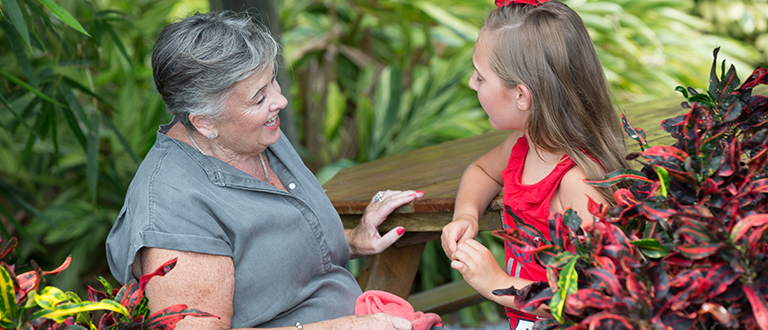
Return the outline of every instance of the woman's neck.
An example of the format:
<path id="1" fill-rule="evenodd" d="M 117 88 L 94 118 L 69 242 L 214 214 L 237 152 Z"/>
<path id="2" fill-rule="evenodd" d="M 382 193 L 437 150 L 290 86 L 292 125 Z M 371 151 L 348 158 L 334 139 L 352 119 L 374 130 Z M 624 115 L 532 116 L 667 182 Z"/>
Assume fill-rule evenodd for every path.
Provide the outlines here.
<path id="1" fill-rule="evenodd" d="M 268 162 L 265 156 L 265 165 L 262 165 L 260 158 L 256 155 L 247 155 L 239 154 L 218 144 L 212 142 L 212 140 L 205 137 L 197 131 L 189 132 L 180 122 L 176 122 L 168 131 L 166 135 L 189 145 L 198 150 L 201 154 L 214 157 L 260 180 L 265 181 L 269 171 L 265 172 L 264 168 Z"/>

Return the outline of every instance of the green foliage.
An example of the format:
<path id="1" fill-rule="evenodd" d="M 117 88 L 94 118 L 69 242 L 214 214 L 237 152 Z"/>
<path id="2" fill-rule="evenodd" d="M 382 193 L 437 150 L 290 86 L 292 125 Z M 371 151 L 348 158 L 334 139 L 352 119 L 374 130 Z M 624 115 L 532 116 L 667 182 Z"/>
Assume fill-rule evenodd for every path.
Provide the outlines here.
<path id="1" fill-rule="evenodd" d="M 170 17 L 185 17 L 196 10 L 205 11 L 206 0 L 106 1 L 1 0 L 0 9 L 0 235 L 5 238 L 15 235 L 22 238 L 18 252 L 25 258 L 35 257 L 45 268 L 60 264 L 68 255 L 74 256 L 69 271 L 51 280 L 60 287 L 74 288 L 83 275 L 106 274 L 103 251 L 104 239 L 121 206 L 128 185 L 140 161 L 152 145 L 157 125 L 170 121 L 158 94 L 153 91 L 149 58 L 154 39 Z M 302 135 L 300 153 L 322 180 L 343 167 L 453 139 L 491 130 L 474 94 L 466 85 L 472 69 L 469 57 L 483 18 L 492 5 L 491 0 L 343 1 L 289 0 L 278 2 L 286 63 L 295 82 L 292 89 Z M 666 95 L 672 86 L 700 81 L 712 43 L 724 44 L 733 53 L 731 61 L 752 68 L 756 52 L 731 40 L 702 35 L 714 27 L 686 13 L 693 7 L 690 1 L 569 0 L 590 29 L 607 74 L 620 102 Z M 437 282 L 451 278 L 445 268 Z"/>
<path id="2" fill-rule="evenodd" d="M 52 280 L 61 287 L 76 287 L 83 273 L 105 274 L 103 243 L 121 205 L 127 188 L 140 160 L 152 145 L 157 124 L 171 120 L 165 112 L 159 95 L 153 91 L 149 63 L 152 39 L 167 22 L 166 17 L 177 9 L 178 0 L 148 1 L 125 3 L 114 1 L 87 2 L 79 1 L 36 1 L 2 0 L 5 17 L 0 19 L 0 121 L 0 212 L 3 222 L 0 233 L 5 239 L 15 234 L 22 238 L 20 252 L 24 258 L 34 257 L 44 265 L 58 264 L 70 254 L 75 256 L 69 272 Z M 115 10 L 119 5 L 124 11 Z"/>
<path id="3" fill-rule="evenodd" d="M 628 189 L 619 189 L 615 194 L 617 206 L 599 205 L 590 200 L 589 211 L 595 218 L 594 223 L 585 223 L 570 209 L 549 219 L 551 228 L 564 228 L 537 246 L 523 228 L 498 232 L 514 244 L 535 253 L 537 260 L 547 267 L 549 285 L 538 283 L 522 290 L 502 290 L 498 294 L 515 294 L 528 311 L 548 301 L 555 319 L 537 323 L 535 329 L 681 329 L 768 328 L 768 276 L 768 232 L 768 97 L 751 94 L 754 87 L 768 83 L 768 70 L 759 67 L 742 85 L 734 69 L 717 71 L 717 48 L 710 75 L 710 86 L 704 98 L 692 88 L 681 90 L 685 98 L 693 103 L 683 102 L 690 112 L 661 122 L 662 128 L 678 140 L 673 146 L 654 146 L 629 156 L 634 159 L 642 157 L 640 179 Z M 627 123 L 624 127 L 630 135 L 639 131 Z M 642 145 L 645 141 L 635 133 L 635 139 Z M 570 286 L 573 278 L 577 278 L 577 287 Z M 606 182 L 615 182 L 613 174 Z"/>
<path id="4" fill-rule="evenodd" d="M 112 289 L 106 280 L 102 282 L 107 292 L 97 291 L 89 287 L 89 301 L 84 301 L 73 292 L 65 292 L 53 286 L 45 286 L 45 276 L 59 274 L 69 266 L 71 258 L 67 258 L 64 264 L 52 271 L 43 271 L 32 261 L 33 270 L 15 275 L 16 265 L 7 263 L 15 249 L 17 242 L 15 237 L 4 242 L 0 239 L 0 326 L 4 329 L 30 330 L 34 329 L 103 330 L 133 330 L 146 329 L 171 330 L 175 328 L 177 322 L 188 316 L 199 317 L 218 317 L 211 314 L 188 308 L 182 304 L 169 307 L 152 314 L 146 309 L 147 299 L 143 293 L 147 283 L 153 276 L 163 276 L 175 266 L 177 259 L 172 259 L 159 267 L 155 272 L 142 276 L 139 281 L 131 280 L 119 289 Z M 93 311 L 102 311 L 95 315 Z"/>

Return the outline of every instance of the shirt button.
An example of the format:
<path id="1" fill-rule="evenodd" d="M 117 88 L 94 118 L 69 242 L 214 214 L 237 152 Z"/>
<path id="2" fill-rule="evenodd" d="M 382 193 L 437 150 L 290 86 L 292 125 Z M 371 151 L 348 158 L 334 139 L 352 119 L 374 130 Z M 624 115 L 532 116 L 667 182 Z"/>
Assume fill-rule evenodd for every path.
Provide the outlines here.
<path id="1" fill-rule="evenodd" d="M 296 184 L 294 183 L 290 183 L 289 185 L 289 189 L 290 189 L 292 190 L 296 188 Z"/>

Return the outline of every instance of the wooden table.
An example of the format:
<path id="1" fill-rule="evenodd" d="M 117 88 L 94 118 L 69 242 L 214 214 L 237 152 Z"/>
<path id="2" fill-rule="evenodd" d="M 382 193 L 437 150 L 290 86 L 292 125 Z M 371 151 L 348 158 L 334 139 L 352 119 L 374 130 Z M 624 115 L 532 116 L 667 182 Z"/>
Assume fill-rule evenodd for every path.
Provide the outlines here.
<path id="1" fill-rule="evenodd" d="M 407 298 L 417 271 L 423 249 L 427 241 L 439 239 L 442 227 L 451 221 L 457 187 L 464 169 L 478 157 L 499 144 L 508 136 L 509 132 L 493 132 L 485 134 L 448 142 L 358 165 L 343 170 L 323 186 L 341 217 L 345 228 L 354 228 L 359 222 L 365 208 L 374 194 L 383 189 L 424 191 L 424 198 L 398 208 L 379 228 L 382 233 L 402 225 L 407 231 L 396 244 L 379 255 L 366 258 L 357 280 L 364 291 L 373 289 L 382 290 Z M 481 220 L 480 230 L 493 230 L 501 225 L 500 205 L 494 204 Z"/>
<path id="2" fill-rule="evenodd" d="M 387 291 L 402 297 L 407 298 L 417 271 L 422 252 L 427 241 L 439 239 L 443 226 L 451 221 L 456 193 L 461 175 L 467 166 L 474 160 L 502 142 L 511 132 L 494 132 L 448 142 L 346 168 L 324 185 L 326 192 L 342 219 L 345 228 L 353 228 L 358 224 L 363 211 L 376 191 L 389 189 L 400 190 L 410 189 L 425 192 L 424 198 L 399 208 L 380 226 L 380 231 L 385 232 L 400 225 L 406 229 L 406 233 L 396 244 L 377 256 L 367 257 L 357 281 L 364 291 L 374 289 Z M 673 97 L 620 107 L 633 125 L 645 129 L 650 145 L 669 145 L 675 141 L 660 128 L 660 121 L 687 111 L 679 106 L 683 97 Z M 502 219 L 501 201 L 498 197 L 488 208 L 480 222 L 480 230 L 493 230 L 501 227 Z M 631 150 L 638 151 L 637 142 L 627 138 L 627 143 Z M 754 92 L 765 95 L 766 88 L 761 87 Z"/>

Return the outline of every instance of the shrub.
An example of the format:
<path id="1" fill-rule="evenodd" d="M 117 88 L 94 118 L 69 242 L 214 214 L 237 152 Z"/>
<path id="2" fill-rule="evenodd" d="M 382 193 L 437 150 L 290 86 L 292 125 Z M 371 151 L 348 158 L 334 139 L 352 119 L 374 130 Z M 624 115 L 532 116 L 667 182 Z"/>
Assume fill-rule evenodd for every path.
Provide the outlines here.
<path id="1" fill-rule="evenodd" d="M 163 276 L 175 267 L 176 259 L 170 260 L 151 273 L 141 277 L 139 281 L 133 279 L 120 288 L 112 288 L 110 284 L 102 278 L 99 279 L 105 288 L 105 293 L 88 287 L 89 301 L 85 301 L 72 292 L 65 292 L 53 286 L 45 286 L 45 276 L 58 274 L 67 268 L 72 258 L 67 258 L 63 265 L 52 271 L 42 271 L 33 260 L 30 263 L 33 269 L 19 275 L 15 275 L 16 265 L 8 263 L 17 243 L 15 237 L 4 242 L 0 241 L 0 328 L 5 329 L 19 329 L 23 330 L 40 329 L 54 330 L 58 329 L 75 330 L 84 330 L 88 329 L 109 330 L 156 329 L 171 330 L 175 328 L 177 322 L 187 316 L 200 317 L 218 317 L 211 314 L 188 308 L 182 304 L 172 306 L 151 314 L 146 306 L 148 301 L 143 292 L 149 280 L 155 276 Z"/>
<path id="2" fill-rule="evenodd" d="M 678 141 L 672 146 L 648 146 L 643 129 L 634 127 L 623 117 L 625 132 L 640 144 L 641 152 L 629 154 L 628 158 L 639 161 L 642 169 L 616 171 L 590 184 L 606 186 L 625 180 L 634 180 L 632 187 L 615 192 L 617 206 L 600 205 L 590 200 L 590 211 L 595 217 L 594 223 L 585 223 L 570 209 L 549 219 L 551 239 L 534 244 L 530 237 L 545 237 L 517 219 L 518 229 L 496 232 L 527 251 L 534 252 L 538 261 L 547 268 L 547 283 L 535 283 L 521 290 L 509 289 L 497 290 L 494 294 L 514 294 L 524 310 L 532 310 L 544 303 L 548 304 L 554 318 L 537 322 L 535 329 L 716 329 L 721 328 L 768 329 L 768 261 L 767 257 L 768 201 L 765 193 L 768 189 L 768 98 L 752 94 L 752 87 L 768 83 L 768 70 L 759 68 L 741 85 L 732 65 L 726 73 L 724 62 L 719 78 L 717 70 L 717 52 L 715 48 L 709 88 L 706 93 L 698 93 L 692 88 L 677 88 L 687 100 L 681 104 L 690 112 L 662 121 L 661 126 Z"/>

